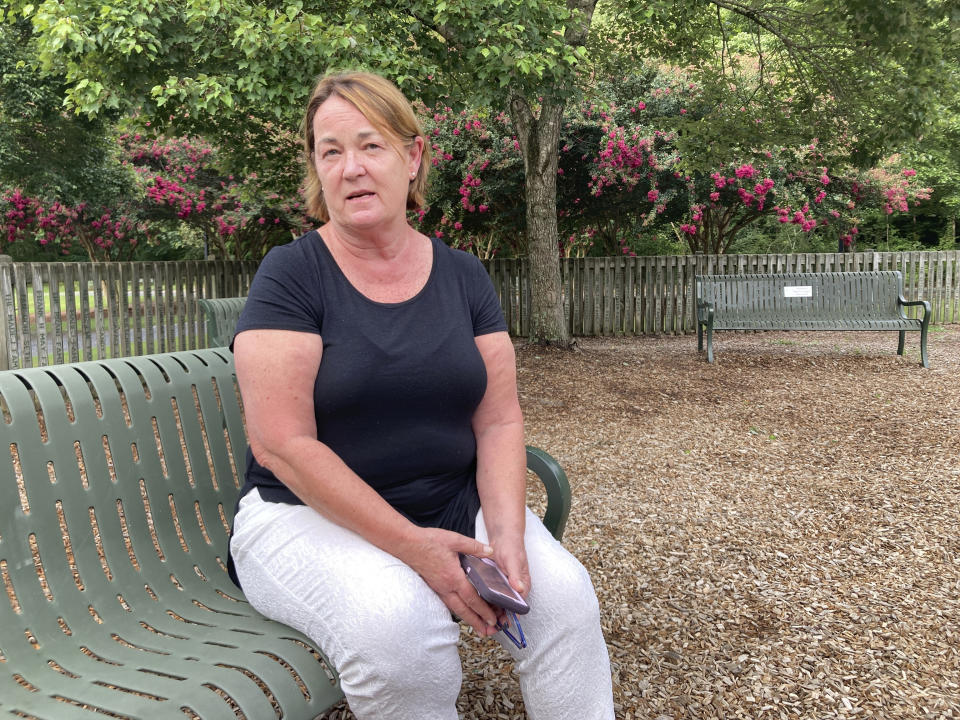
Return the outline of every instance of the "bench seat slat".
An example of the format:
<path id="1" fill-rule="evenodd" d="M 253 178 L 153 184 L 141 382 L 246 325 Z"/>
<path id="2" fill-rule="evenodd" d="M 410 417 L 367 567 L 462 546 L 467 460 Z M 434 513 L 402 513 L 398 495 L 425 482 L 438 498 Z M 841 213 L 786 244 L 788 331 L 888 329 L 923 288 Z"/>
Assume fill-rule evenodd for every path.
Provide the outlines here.
<path id="1" fill-rule="evenodd" d="M 842 321 L 786 318 L 775 317 L 758 319 L 748 316 L 741 316 L 735 319 L 726 318 L 722 321 L 715 321 L 713 326 L 714 330 L 755 330 L 760 329 L 796 331 L 809 330 L 921 330 L 921 320 L 907 318 L 902 320 L 880 319 L 846 319 Z M 762 324 L 762 328 L 757 327 Z"/>

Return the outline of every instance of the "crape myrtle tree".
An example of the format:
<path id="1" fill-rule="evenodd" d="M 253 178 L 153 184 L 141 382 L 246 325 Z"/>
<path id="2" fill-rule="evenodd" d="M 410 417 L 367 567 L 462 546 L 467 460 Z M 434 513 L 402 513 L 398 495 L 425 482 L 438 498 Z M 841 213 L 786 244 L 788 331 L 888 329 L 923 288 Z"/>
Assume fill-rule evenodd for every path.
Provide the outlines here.
<path id="1" fill-rule="evenodd" d="M 133 167 L 139 181 L 141 214 L 151 220 L 177 220 L 196 229 L 217 257 L 259 260 L 269 248 L 304 232 L 309 226 L 300 196 L 295 192 L 285 197 L 267 187 L 258 172 L 250 172 L 239 178 L 223 172 L 218 161 L 220 152 L 202 138 L 172 137 L 135 132 L 122 134 L 119 139 L 127 161 Z M 293 139 L 285 137 L 278 141 L 293 144 Z"/>
<path id="2" fill-rule="evenodd" d="M 211 254 L 222 258 L 259 259 L 273 244 L 279 244 L 308 229 L 308 219 L 298 193 L 284 197 L 264 186 L 256 172 L 239 179 L 220 170 L 216 149 L 202 139 L 133 132 L 121 134 L 115 141 L 120 165 L 128 170 L 128 189 L 122 203 L 100 208 L 84 202 L 73 205 L 44 195 L 27 193 L 20 187 L 0 188 L 0 230 L 8 248 L 35 244 L 57 256 L 85 255 L 90 261 L 133 260 L 144 244 L 153 242 L 156 234 L 171 223 L 191 228 L 204 240 Z"/>
<path id="3" fill-rule="evenodd" d="M 33 4 L 12 0 L 7 11 L 30 19 L 41 38 L 41 55 L 50 67 L 60 67 L 68 81 L 67 100 L 77 112 L 95 115 L 106 109 L 131 109 L 179 127 L 178 134 L 257 132 L 268 122 L 296 125 L 312 78 L 331 67 L 362 66 L 382 72 L 430 106 L 444 95 L 453 109 L 468 102 L 509 112 L 524 163 L 526 237 L 532 284 L 531 336 L 535 341 L 570 343 L 563 319 L 558 254 L 557 179 L 563 111 L 594 80 L 588 45 L 628 59 L 649 53 L 699 68 L 707 112 L 697 113 L 696 127 L 679 129 L 679 143 L 695 142 L 707 164 L 734 159 L 745 149 L 772 144 L 739 114 L 729 92 L 782 101 L 786 93 L 796 98 L 796 111 L 786 124 L 770 122 L 768 133 L 806 127 L 806 134 L 824 139 L 845 132 L 862 158 L 876 158 L 888 143 L 916 133 L 926 117 L 936 85 L 943 17 L 956 10 L 956 0 L 812 0 L 789 2 L 754 0 L 609 0 L 598 10 L 597 0 L 365 0 L 310 2 L 264 2 L 260 0 L 118 0 L 108 5 L 90 0 L 47 0 Z M 762 56 L 765 80 L 751 88 L 741 87 L 728 37 L 755 36 L 754 51 Z M 260 172 L 269 182 L 290 163 L 254 169 L 240 147 L 234 147 L 233 172 Z"/>
<path id="4" fill-rule="evenodd" d="M 928 189 L 918 186 L 914 169 L 902 166 L 896 156 L 865 172 L 850 165 L 848 147 L 825 147 L 817 141 L 791 148 L 773 146 L 707 169 L 684 164 L 676 124 L 700 109 L 700 90 L 681 69 L 652 65 L 622 79 L 602 93 L 603 105 L 585 100 L 567 107 L 562 122 L 557 178 L 559 246 L 562 255 L 633 255 L 653 245 L 692 252 L 725 253 L 744 229 L 764 219 L 775 228 L 783 224 L 820 239 L 818 244 L 853 249 L 862 213 L 902 214 L 927 197 Z M 419 107 L 434 154 L 434 171 L 429 210 L 419 215 L 422 228 L 485 258 L 500 253 L 516 254 L 525 247 L 525 220 L 515 200 L 524 193 L 523 161 L 516 131 L 507 114 L 486 109 L 458 112 L 439 103 L 434 109 Z"/>
<path id="5" fill-rule="evenodd" d="M 40 68 L 34 26 L 21 16 L 0 11 L 0 99 L 0 225 L 5 251 L 20 259 L 86 259 L 100 261 L 166 257 L 185 242 L 204 244 L 218 257 L 259 258 L 268 246 L 284 241 L 307 226 L 297 193 L 300 169 L 288 159 L 296 154 L 297 131 L 251 117 L 247 126 L 232 125 L 217 135 L 226 147 L 242 146 L 251 165 L 274 172 L 269 186 L 254 172 L 236 178 L 227 169 L 235 158 L 201 138 L 184 136 L 168 137 L 156 132 L 156 124 L 145 117 L 124 118 L 119 108 L 103 109 L 94 115 L 64 110 L 65 79 L 63 67 Z M 285 196 L 271 188 L 293 186 Z M 278 167 L 277 154 L 287 159 L 285 167 Z M 117 129 L 125 125 L 135 128 L 128 133 Z"/>

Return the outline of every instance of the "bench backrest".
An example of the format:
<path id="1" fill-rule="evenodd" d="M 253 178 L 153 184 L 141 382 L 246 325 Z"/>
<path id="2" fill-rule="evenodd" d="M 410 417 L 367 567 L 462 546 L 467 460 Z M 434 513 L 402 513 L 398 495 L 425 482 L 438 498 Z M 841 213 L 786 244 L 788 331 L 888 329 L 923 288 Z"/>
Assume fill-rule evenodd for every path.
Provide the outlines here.
<path id="1" fill-rule="evenodd" d="M 208 347 L 221 347 L 228 346 L 231 342 L 238 319 L 246 301 L 246 297 L 234 297 L 230 298 L 202 299 L 198 301 L 205 314 L 207 326 Z"/>
<path id="2" fill-rule="evenodd" d="M 793 273 L 700 276 L 696 278 L 697 300 L 714 304 L 715 314 L 718 319 L 740 316 L 782 318 L 815 316 L 824 319 L 854 317 L 868 319 L 878 319 L 904 316 L 897 299 L 902 296 L 902 277 L 900 271 L 873 271 L 867 272 Z"/>
<path id="3" fill-rule="evenodd" d="M 0 395 L 4 451 L 0 463 L 0 561 L 4 584 L 22 607 L 42 608 L 71 622 L 103 603 L 116 604 L 121 587 L 131 605 L 146 599 L 145 594 L 170 592 L 176 584 L 213 583 L 222 592 L 235 597 L 236 590 L 226 575 L 198 578 L 199 568 L 225 564 L 228 534 L 246 449 L 242 412 L 230 353 L 220 349 L 97 361 L 0 373 Z M 18 626 L 27 620 L 0 598 L 0 623 Z M 172 584 L 145 590 L 145 577 L 170 578 Z M 53 638 L 68 641 L 53 622 Z"/>

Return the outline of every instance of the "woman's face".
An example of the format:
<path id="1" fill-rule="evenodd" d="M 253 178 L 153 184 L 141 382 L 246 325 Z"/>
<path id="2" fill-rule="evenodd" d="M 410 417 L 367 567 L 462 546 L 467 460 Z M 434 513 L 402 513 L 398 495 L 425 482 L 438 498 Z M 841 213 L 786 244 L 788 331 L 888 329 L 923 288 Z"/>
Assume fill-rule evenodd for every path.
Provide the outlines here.
<path id="1" fill-rule="evenodd" d="M 372 229 L 399 220 L 404 221 L 410 181 L 419 168 L 423 142 L 419 137 L 408 147 L 399 149 L 377 130 L 355 106 L 334 94 L 319 107 L 313 118 L 314 142 L 314 164 L 323 189 L 323 195 L 332 222 L 342 228 L 355 230 Z"/>

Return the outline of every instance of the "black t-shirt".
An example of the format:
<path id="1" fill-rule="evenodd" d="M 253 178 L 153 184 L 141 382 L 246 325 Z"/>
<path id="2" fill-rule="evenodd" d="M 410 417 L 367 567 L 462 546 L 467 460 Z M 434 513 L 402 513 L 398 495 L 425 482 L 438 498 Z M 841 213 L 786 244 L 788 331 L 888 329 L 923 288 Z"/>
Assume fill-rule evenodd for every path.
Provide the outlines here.
<path id="1" fill-rule="evenodd" d="M 476 445 L 471 419 L 486 389 L 486 371 L 474 337 L 507 329 L 498 299 L 485 268 L 477 258 L 433 239 L 433 266 L 427 283 L 415 297 L 397 304 L 371 301 L 348 282 L 316 230 L 286 245 L 272 249 L 259 266 L 236 330 L 279 329 L 321 334 L 324 350 L 313 393 L 318 437 L 397 510 L 420 526 L 444 528 L 473 537 L 475 517 L 480 505 L 476 484 Z M 248 447 L 245 493 L 256 485 L 265 501 L 301 504 L 300 500 L 254 458 Z"/>

